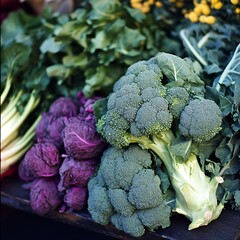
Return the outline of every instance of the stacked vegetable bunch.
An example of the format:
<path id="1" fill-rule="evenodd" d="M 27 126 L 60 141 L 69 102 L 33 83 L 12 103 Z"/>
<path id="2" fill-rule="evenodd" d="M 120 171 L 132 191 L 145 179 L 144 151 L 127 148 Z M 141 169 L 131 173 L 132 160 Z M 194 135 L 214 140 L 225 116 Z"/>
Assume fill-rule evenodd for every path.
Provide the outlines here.
<path id="1" fill-rule="evenodd" d="M 99 157 L 105 147 L 105 143 L 96 131 L 92 105 L 100 97 L 94 97 L 90 99 L 86 99 L 80 91 L 77 98 L 63 97 L 59 98 L 51 104 L 48 112 L 43 113 L 41 120 L 36 127 L 35 131 L 36 135 L 36 142 L 28 151 L 19 166 L 19 175 L 21 179 L 28 182 L 25 186 L 30 189 L 30 202 L 33 210 L 41 215 L 59 207 L 59 211 L 78 210 L 84 208 L 87 198 L 87 185 L 89 178 L 93 175 L 98 162 Z"/>
<path id="2" fill-rule="evenodd" d="M 1 25 L 1 82 L 3 89 L 1 97 L 1 178 L 12 173 L 12 168 L 23 156 L 32 144 L 32 140 L 34 136 L 34 128 L 39 120 L 39 115 L 48 108 L 55 99 L 61 96 L 76 96 L 77 92 L 82 89 L 86 97 L 92 97 L 95 92 L 106 95 L 110 92 L 115 81 L 123 74 L 127 67 L 136 61 L 154 56 L 159 50 L 180 53 L 179 41 L 172 38 L 170 29 L 173 24 L 169 16 L 159 19 L 152 16 L 146 16 L 136 9 L 131 8 L 128 3 L 116 0 L 112 1 L 100 1 L 92 0 L 79 2 L 78 8 L 70 14 L 62 15 L 46 8 L 41 16 L 30 15 L 22 10 L 10 14 Z M 11 131 L 8 130 L 11 125 Z"/>
<path id="3" fill-rule="evenodd" d="M 206 86 L 199 76 L 199 64 L 195 65 L 188 57 L 184 59 L 168 53 L 160 53 L 147 61 L 140 61 L 129 67 L 125 75 L 120 78 L 115 84 L 112 92 L 107 98 L 97 101 L 94 106 L 97 122 L 97 129 L 111 146 L 103 154 L 99 169 L 88 185 L 89 192 L 88 209 L 94 220 L 101 224 L 111 223 L 123 231 L 136 237 L 142 236 L 146 230 L 153 230 L 159 227 L 166 227 L 170 225 L 171 211 L 176 212 L 185 216 L 190 220 L 189 230 L 203 226 L 218 218 L 224 207 L 225 202 L 230 201 L 235 208 L 239 207 L 239 197 L 227 194 L 233 189 L 226 184 L 226 189 L 219 193 L 218 186 L 224 182 L 223 174 L 228 166 L 219 169 L 215 154 L 215 150 L 225 136 L 222 132 L 223 114 L 216 102 L 207 98 Z M 239 156 L 235 155 L 228 165 L 236 165 L 230 168 L 235 173 L 231 177 L 237 181 L 239 169 Z M 212 162 L 212 171 L 206 168 L 208 162 Z"/>

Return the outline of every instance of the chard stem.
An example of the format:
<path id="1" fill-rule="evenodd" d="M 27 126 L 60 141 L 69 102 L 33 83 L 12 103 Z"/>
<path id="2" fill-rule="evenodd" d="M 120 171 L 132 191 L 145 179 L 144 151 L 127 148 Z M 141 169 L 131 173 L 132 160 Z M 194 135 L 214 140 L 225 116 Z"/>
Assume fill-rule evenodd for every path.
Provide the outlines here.
<path id="1" fill-rule="evenodd" d="M 24 147 L 21 151 L 17 152 L 18 153 L 5 160 L 1 160 L 1 174 L 2 174 L 8 170 L 10 166 L 11 166 L 19 160 L 32 145 L 32 143 L 30 143 Z"/>
<path id="2" fill-rule="evenodd" d="M 10 90 L 11 86 L 12 78 L 10 77 L 10 73 L 7 78 L 5 87 L 1 95 L 1 107 L 8 94 Z"/>
<path id="3" fill-rule="evenodd" d="M 6 128 L 2 131 L 2 135 L 1 144 L 5 146 L 10 142 L 6 142 L 8 138 L 13 132 L 18 130 L 21 125 L 25 120 L 31 112 L 37 105 L 39 103 L 39 99 L 36 99 L 31 93 L 31 96 L 23 112 L 18 119 L 11 127 L 12 128 L 6 129 Z M 8 126 L 10 127 L 9 124 Z M 7 126 L 6 124 L 5 126 Z"/>
<path id="4" fill-rule="evenodd" d="M 185 30 L 183 28 L 180 32 L 180 35 L 187 46 L 192 53 L 196 58 L 202 65 L 207 66 L 207 63 L 203 57 L 201 56 L 200 55 L 196 50 L 191 44 L 189 40 L 187 38 L 185 34 Z"/>

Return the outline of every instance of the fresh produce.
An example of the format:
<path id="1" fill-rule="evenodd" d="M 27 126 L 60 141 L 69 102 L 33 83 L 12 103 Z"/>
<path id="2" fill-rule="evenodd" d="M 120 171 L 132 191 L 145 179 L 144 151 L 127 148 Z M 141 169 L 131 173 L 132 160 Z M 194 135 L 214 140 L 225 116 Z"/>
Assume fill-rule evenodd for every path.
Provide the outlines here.
<path id="1" fill-rule="evenodd" d="M 97 122 L 97 128 L 109 144 L 119 148 L 126 147 L 133 143 L 138 143 L 143 149 L 150 150 L 157 154 L 163 162 L 175 193 L 175 211 L 186 216 L 192 222 L 189 226 L 189 230 L 208 224 L 213 220 L 218 218 L 224 206 L 224 197 L 218 201 L 216 192 L 218 185 L 224 181 L 222 177 L 218 174 L 210 178 L 202 170 L 198 160 L 198 155 L 202 154 L 201 145 L 210 144 L 216 145 L 214 137 L 221 138 L 219 133 L 221 129 L 222 119 L 221 110 L 215 102 L 204 98 L 204 84 L 195 71 L 193 63 L 188 59 L 182 59 L 174 55 L 166 53 L 160 53 L 147 61 L 141 61 L 136 63 L 129 67 L 125 75 L 120 78 L 115 84 L 113 91 L 106 100 L 100 100 L 99 105 L 106 104 L 106 111 L 99 115 Z M 176 87 L 184 88 L 189 95 L 189 102 L 183 101 L 178 94 L 175 100 L 168 101 L 167 91 Z M 172 115 L 171 108 L 178 110 L 180 114 Z M 213 150 L 209 148 L 207 159 Z"/>
<path id="2" fill-rule="evenodd" d="M 88 209 L 94 221 L 104 225 L 110 223 L 110 222 L 119 229 L 124 231 L 132 236 L 139 237 L 145 233 L 145 228 L 152 231 L 161 226 L 163 228 L 170 226 L 170 219 L 171 209 L 168 205 L 160 186 L 161 182 L 159 176 L 153 171 L 154 157 L 148 152 L 143 150 L 137 145 L 134 144 L 125 149 L 119 149 L 114 147 L 110 147 L 102 154 L 101 163 L 96 175 L 89 181 L 88 186 L 89 193 L 88 202 Z"/>
<path id="3" fill-rule="evenodd" d="M 55 100 L 50 106 L 48 111 L 42 113 L 42 117 L 36 128 L 36 141 L 31 148 L 27 152 L 19 165 L 18 172 L 21 179 L 27 182 L 34 182 L 31 186 L 30 190 L 33 196 L 30 200 L 33 211 L 43 214 L 56 208 L 61 212 L 75 210 L 79 210 L 85 207 L 88 195 L 87 186 L 89 179 L 92 177 L 99 162 L 99 157 L 103 151 L 106 145 L 101 136 L 96 130 L 94 113 L 92 107 L 96 100 L 102 99 L 98 96 L 87 99 L 81 91 L 76 98 L 68 97 L 61 97 Z M 47 198 L 34 196 L 41 191 L 45 194 Z M 49 201 L 49 208 L 46 207 L 45 201 Z M 51 194 L 47 193 L 54 187 Z M 59 202 L 61 198 L 61 204 L 55 204 Z M 38 205 L 44 204 L 42 208 Z M 55 181 L 51 181 L 54 177 Z"/>
<path id="4" fill-rule="evenodd" d="M 215 154 L 217 158 L 214 162 L 210 161 L 206 165 L 206 169 L 212 174 L 222 174 L 225 180 L 218 190 L 220 196 L 226 195 L 226 201 L 228 201 L 233 209 L 239 209 L 240 200 L 239 196 L 240 186 L 240 115 L 240 101 L 239 103 L 240 95 L 240 45 L 238 45 L 228 64 L 223 71 L 217 74 L 212 86 L 208 86 L 206 95 L 218 103 L 221 108 L 223 117 L 223 128 L 222 133 L 224 137 L 219 145 L 215 148 Z"/>
<path id="5" fill-rule="evenodd" d="M 105 95 L 110 92 L 114 83 L 125 71 L 128 66 L 135 62 L 143 59 L 147 59 L 153 56 L 159 51 L 167 51 L 177 54 L 180 50 L 179 40 L 172 39 L 170 30 L 173 23 L 170 15 L 163 18 L 157 18 L 143 14 L 139 11 L 130 7 L 128 2 L 116 0 L 110 1 L 102 1 L 92 0 L 90 1 L 83 1 L 74 12 L 60 21 L 57 27 L 53 26 L 53 34 L 43 42 L 41 49 L 44 54 L 48 54 L 61 53 L 62 57 L 61 59 L 47 68 L 47 72 L 49 76 L 57 78 L 62 81 L 74 78 L 80 74 L 84 75 L 85 81 L 83 88 L 84 94 L 89 97 L 95 92 L 100 92 Z"/>
<path id="6" fill-rule="evenodd" d="M 13 165 L 23 157 L 24 153 L 32 146 L 31 142 L 34 136 L 33 130 L 39 120 L 38 116 L 50 106 L 51 102 L 61 96 L 75 96 L 82 88 L 85 96 L 90 97 L 97 91 L 104 95 L 110 92 L 115 81 L 121 76 L 128 66 L 138 60 L 148 58 L 154 55 L 160 50 L 170 51 L 176 53 L 180 51 L 179 40 L 171 39 L 171 33 L 167 30 L 172 23 L 169 16 L 163 19 L 143 15 L 140 11 L 132 8 L 126 3 L 116 0 L 109 2 L 108 1 L 82 1 L 78 8 L 70 14 L 62 15 L 53 12 L 49 9 L 44 10 L 41 16 L 27 14 L 23 9 L 9 14 L 8 18 L 1 24 L 1 70 L 1 84 L 5 89 L 0 99 L 6 98 L 3 106 L 3 100 L 1 100 L 1 115 L 5 118 L 0 122 L 5 123 L 17 112 L 22 118 L 14 123 L 19 122 L 18 128 L 12 133 L 8 131 L 8 127 L 11 123 L 5 127 L 1 126 L 1 132 L 4 140 L 1 144 L 2 159 L 1 176 Z M 49 131 L 56 145 L 57 141 L 61 145 L 60 137 L 55 130 L 64 126 L 64 118 L 55 121 L 51 119 L 52 125 Z M 2 149 L 18 137 L 20 142 L 13 145 L 9 145 L 8 149 Z M 25 114 L 24 107 L 28 106 Z M 35 116 L 28 117 L 30 113 Z M 24 125 L 24 129 L 19 127 Z"/>
<path id="7" fill-rule="evenodd" d="M 86 186 L 89 180 L 96 168 L 99 161 L 98 159 L 86 159 L 88 160 L 81 159 L 80 161 L 70 157 L 65 157 L 65 158 L 59 170 L 60 177 L 60 181 L 58 185 L 58 189 L 59 191 L 63 191 L 73 186 L 84 187 Z"/>
<path id="8" fill-rule="evenodd" d="M 12 48 L 8 47 L 1 53 L 1 59 L 3 62 L 3 67 L 1 73 L 1 82 L 5 81 L 4 87 L 1 93 L 1 177 L 18 161 L 31 146 L 34 135 L 34 129 L 41 118 L 31 113 L 35 110 L 41 100 L 34 89 L 26 91 L 19 81 L 17 79 L 17 75 L 21 73 L 21 69 L 26 65 L 29 58 L 30 51 L 25 47 L 21 45 L 17 45 Z M 28 124 L 26 127 L 24 124 L 28 119 Z"/>
<path id="9" fill-rule="evenodd" d="M 57 175 L 61 163 L 59 151 L 55 145 L 51 143 L 36 143 L 29 149 L 25 155 L 23 160 L 20 163 L 19 170 L 19 174 L 20 178 L 26 181 L 31 181 L 36 179 L 40 177 L 49 177 Z"/>
<path id="10" fill-rule="evenodd" d="M 75 210 L 79 210 L 83 209 L 86 205 L 88 193 L 86 186 L 82 187 L 78 187 L 74 186 L 76 187 L 71 187 L 67 189 L 65 194 L 64 197 L 64 201 L 68 207 Z"/>
<path id="11" fill-rule="evenodd" d="M 48 8 L 41 11 L 41 16 L 31 15 L 22 10 L 10 14 L 1 25 L 1 82 L 3 87 L 1 93 L 1 178 L 13 172 L 19 160 L 18 173 L 20 178 L 27 183 L 23 186 L 30 190 L 30 205 L 37 214 L 45 214 L 53 210 L 61 212 L 88 209 L 94 221 L 102 225 L 110 224 L 135 237 L 141 237 L 145 232 L 168 227 L 176 214 L 182 214 L 190 220 L 189 230 L 204 226 L 217 219 L 226 206 L 240 211 L 240 59 L 239 30 L 240 0 L 201 0 L 197 1 L 141 0 L 91 1 L 75 1 L 77 7 L 72 13 L 61 15 Z"/>
<path id="12" fill-rule="evenodd" d="M 30 188 L 30 203 L 33 211 L 39 214 L 45 214 L 51 211 L 56 209 L 61 205 L 62 201 L 62 196 L 58 193 L 57 188 L 57 178 L 53 177 L 49 177 L 51 178 L 40 178 L 33 182 L 32 186 Z"/>
<path id="13" fill-rule="evenodd" d="M 94 158 L 100 155 L 104 147 L 104 145 L 101 136 L 96 132 L 96 128 L 93 122 L 88 120 L 89 121 L 83 121 L 82 119 L 74 118 L 70 118 L 62 132 L 62 136 L 64 144 L 64 147 L 67 154 L 75 159 L 79 160 L 83 159 Z"/>

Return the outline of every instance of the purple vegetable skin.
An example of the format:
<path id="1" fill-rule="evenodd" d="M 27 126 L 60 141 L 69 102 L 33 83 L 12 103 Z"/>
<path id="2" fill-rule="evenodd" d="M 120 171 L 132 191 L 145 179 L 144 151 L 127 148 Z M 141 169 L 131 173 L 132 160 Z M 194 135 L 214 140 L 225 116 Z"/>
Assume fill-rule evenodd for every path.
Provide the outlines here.
<path id="1" fill-rule="evenodd" d="M 60 206 L 60 205 L 63 201 L 62 197 L 59 193 L 57 189 L 58 180 L 55 178 L 41 178 L 37 180 L 36 180 L 34 184 L 32 186 L 30 192 L 30 203 L 33 211 L 39 214 L 45 214 L 55 209 Z"/>
<path id="2" fill-rule="evenodd" d="M 63 143 L 62 132 L 65 126 L 66 126 L 67 118 L 68 117 L 60 117 L 49 123 L 49 124 L 47 128 L 48 134 L 48 141 L 54 143 L 57 148 L 60 149 L 63 147 Z M 46 141 L 47 143 L 47 140 Z"/>
<path id="3" fill-rule="evenodd" d="M 55 118 L 57 118 L 61 116 L 70 117 L 77 116 L 78 110 L 78 105 L 75 100 L 69 97 L 60 97 L 52 103 L 49 109 L 49 113 L 55 116 Z"/>
<path id="4" fill-rule="evenodd" d="M 76 117 L 74 118 L 70 118 L 68 122 L 62 132 L 64 147 L 67 154 L 77 160 L 94 158 L 98 156 L 103 150 L 106 144 L 99 133 L 97 133 L 95 124 L 91 121 L 83 121 L 83 120 Z"/>
<path id="5" fill-rule="evenodd" d="M 49 138 L 47 128 L 50 123 L 52 120 L 53 116 L 51 114 L 47 113 L 43 113 L 42 116 L 41 120 L 40 121 L 37 125 L 35 129 L 35 131 L 36 137 L 38 142 L 46 142 L 43 140 Z"/>
<path id="6" fill-rule="evenodd" d="M 37 178 L 42 177 L 50 177 L 55 175 L 58 174 L 60 165 L 61 164 L 59 152 L 57 148 L 54 144 L 50 143 L 36 143 L 31 147 L 25 155 L 24 159 L 20 162 L 18 171 L 20 179 L 27 181 L 31 181 Z"/>
<path id="7" fill-rule="evenodd" d="M 84 92 L 79 92 L 77 96 L 78 100 L 79 100 L 80 110 L 80 115 L 86 115 L 87 113 L 87 116 L 90 112 L 92 114 L 94 113 L 93 104 L 98 100 L 103 98 L 99 96 L 94 96 L 90 98 L 86 98 L 83 93 Z"/>
<path id="8" fill-rule="evenodd" d="M 98 159 L 83 160 L 79 161 L 74 159 L 70 157 L 66 157 L 63 162 L 59 170 L 60 177 L 60 181 L 58 187 L 58 191 L 63 191 L 73 186 L 84 187 L 86 187 L 89 180 L 93 175 L 95 172 L 96 167 L 99 161 Z"/>
<path id="9" fill-rule="evenodd" d="M 87 198 L 88 194 L 87 187 L 73 187 L 71 188 L 66 190 L 66 192 L 64 196 L 64 201 L 68 207 L 72 209 L 73 210 L 80 210 L 84 208 L 87 202 Z"/>

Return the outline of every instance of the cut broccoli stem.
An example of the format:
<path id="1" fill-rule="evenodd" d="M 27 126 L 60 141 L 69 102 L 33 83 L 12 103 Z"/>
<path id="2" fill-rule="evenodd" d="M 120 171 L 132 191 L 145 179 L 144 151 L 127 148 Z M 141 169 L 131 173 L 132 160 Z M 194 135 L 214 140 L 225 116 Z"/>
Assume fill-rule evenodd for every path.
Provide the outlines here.
<path id="1" fill-rule="evenodd" d="M 213 220 L 218 218 L 223 208 L 223 204 L 217 202 L 216 192 L 218 184 L 222 182 L 222 178 L 218 176 L 211 179 L 207 176 L 204 173 L 201 169 L 196 155 L 191 154 L 185 162 L 179 162 L 174 154 L 170 150 L 170 143 L 174 140 L 174 136 L 171 130 L 169 130 L 157 135 L 152 135 L 151 139 L 145 136 L 139 137 L 140 138 L 128 135 L 127 139 L 132 143 L 137 143 L 144 149 L 152 150 L 154 152 L 160 157 L 166 168 L 171 182 L 176 194 L 176 207 L 175 211 L 186 216 L 191 222 L 189 226 L 189 230 L 196 228 L 200 226 L 206 225 Z"/>

